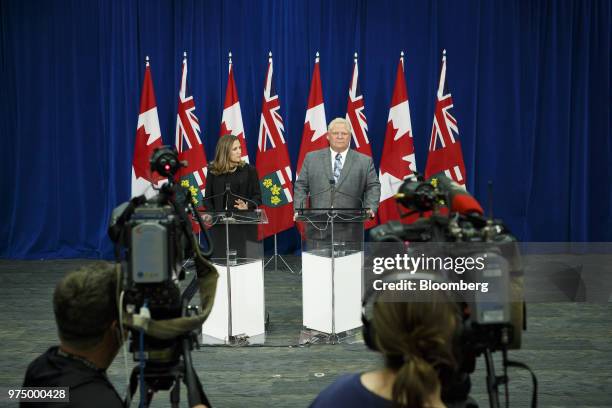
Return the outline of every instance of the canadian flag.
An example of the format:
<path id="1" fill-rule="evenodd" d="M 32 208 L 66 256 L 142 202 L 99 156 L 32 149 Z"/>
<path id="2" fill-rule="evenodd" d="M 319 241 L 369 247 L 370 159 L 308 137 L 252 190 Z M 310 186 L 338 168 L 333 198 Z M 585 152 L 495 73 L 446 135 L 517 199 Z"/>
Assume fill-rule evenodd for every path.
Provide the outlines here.
<path id="1" fill-rule="evenodd" d="M 404 55 L 402 51 L 398 66 L 394 89 L 390 106 L 380 167 L 379 178 L 381 185 L 381 191 L 380 204 L 378 212 L 380 222 L 382 223 L 401 218 L 394 197 L 399 187 L 405 179 L 416 172 L 416 165 L 413 141 L 413 137 L 407 89 L 405 80 Z"/>
<path id="2" fill-rule="evenodd" d="M 243 123 L 239 99 L 237 89 L 234 78 L 232 59 L 232 54 L 230 51 L 229 56 L 229 72 L 225 98 L 224 107 L 220 132 L 220 136 L 231 134 L 239 137 L 242 151 L 242 155 L 241 159 L 249 164 L 249 160 Z"/>
<path id="3" fill-rule="evenodd" d="M 308 100 L 308 105 L 306 113 L 296 173 L 298 177 L 305 157 L 309 152 L 321 149 L 330 146 L 327 137 L 327 126 L 322 88 L 322 84 L 320 75 L 319 52 L 316 53 L 315 61 Z M 304 235 L 304 229 L 302 223 L 295 224 L 300 234 Z M 298 203 L 298 206 L 302 206 L 307 207 L 309 203 Z"/>
<path id="4" fill-rule="evenodd" d="M 446 86 L 446 49 L 443 53 L 441 70 L 439 84 L 436 97 L 436 103 L 428 156 L 425 174 L 426 178 L 441 172 L 461 185 L 465 186 L 466 178 L 466 174 L 460 141 L 458 137 L 459 133 L 456 119 L 452 116 L 451 111 L 453 107 L 453 102 L 452 97 Z"/>
<path id="5" fill-rule="evenodd" d="M 306 113 L 296 173 L 299 176 L 304 159 L 309 152 L 329 146 L 327 138 L 327 127 L 322 87 L 319 64 L 319 54 L 317 51 L 315 60 L 308 101 L 308 107 Z"/>
<path id="6" fill-rule="evenodd" d="M 149 62 L 149 58 L 147 55 L 145 66 L 145 72 L 142 90 L 132 165 L 132 172 L 131 195 L 133 197 L 144 194 L 148 198 L 156 194 L 155 190 L 151 188 L 151 185 L 160 185 L 166 179 L 156 173 L 152 173 L 150 169 L 149 159 L 155 149 L 162 146 L 162 141 L 151 72 Z"/>
<path id="7" fill-rule="evenodd" d="M 353 141 L 355 146 L 355 150 L 372 158 L 372 152 L 369 140 L 367 134 L 367 120 L 365 114 L 365 102 L 360 90 L 358 79 L 358 69 L 357 52 L 354 55 L 354 65 L 352 78 L 349 87 L 347 108 L 346 119 L 350 122 Z M 377 225 L 376 219 L 366 221 L 364 226 L 367 230 Z"/>

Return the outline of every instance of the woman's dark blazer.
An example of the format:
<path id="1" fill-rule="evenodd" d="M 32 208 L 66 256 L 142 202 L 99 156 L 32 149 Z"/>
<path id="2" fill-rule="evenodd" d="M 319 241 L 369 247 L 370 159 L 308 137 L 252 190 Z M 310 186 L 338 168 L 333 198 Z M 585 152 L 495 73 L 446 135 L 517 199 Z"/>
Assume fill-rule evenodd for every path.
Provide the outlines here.
<path id="1" fill-rule="evenodd" d="M 227 210 L 235 210 L 236 199 L 241 199 L 247 202 L 249 210 L 252 210 L 261 204 L 261 192 L 259 180 L 255 167 L 245 163 L 245 165 L 237 168 L 234 172 L 217 175 L 215 175 L 209 170 L 207 174 L 204 203 L 205 209 L 217 211 L 225 210 L 227 204 Z M 230 194 L 226 194 L 226 189 L 229 185 Z"/>

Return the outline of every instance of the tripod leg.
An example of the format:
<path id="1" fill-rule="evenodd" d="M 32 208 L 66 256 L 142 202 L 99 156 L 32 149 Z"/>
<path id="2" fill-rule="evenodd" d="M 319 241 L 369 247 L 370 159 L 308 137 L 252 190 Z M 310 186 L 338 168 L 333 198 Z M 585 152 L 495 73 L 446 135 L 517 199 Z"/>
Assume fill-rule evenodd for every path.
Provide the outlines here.
<path id="1" fill-rule="evenodd" d="M 497 378 L 495 374 L 495 370 L 492 355 L 490 349 L 486 349 L 484 353 L 487 371 L 486 384 L 487 382 L 487 389 L 489 396 L 489 402 L 491 408 L 499 408 L 498 383 Z"/>
<path id="2" fill-rule="evenodd" d="M 156 391 L 152 388 L 145 382 L 146 386 L 145 400 L 144 407 L 148 408 L 151 404 L 155 392 Z"/>
<path id="3" fill-rule="evenodd" d="M 170 397 L 171 407 L 174 408 L 179 408 L 180 396 L 180 379 L 178 378 L 177 377 L 173 387 L 170 392 Z"/>
<path id="4" fill-rule="evenodd" d="M 125 405 L 130 406 L 133 399 L 134 395 L 137 390 L 139 386 L 140 380 L 140 371 L 138 366 L 134 367 L 130 376 L 129 387 L 129 392 L 126 398 Z M 144 406 L 149 407 L 153 397 L 155 390 L 150 387 L 145 380 L 145 393 Z"/>
<path id="5" fill-rule="evenodd" d="M 136 391 L 138 386 L 139 372 L 138 366 L 137 366 L 135 367 L 134 367 L 130 376 L 129 385 L 129 391 L 127 396 L 126 397 L 125 405 L 129 407 Z"/>
<path id="6" fill-rule="evenodd" d="M 189 406 L 193 406 L 199 403 L 205 404 L 208 408 L 212 408 L 212 407 L 203 390 L 199 379 L 193 367 L 190 349 L 190 338 L 186 336 L 182 341 L 184 365 L 185 372 L 184 381 L 187 388 L 187 391 Z"/>

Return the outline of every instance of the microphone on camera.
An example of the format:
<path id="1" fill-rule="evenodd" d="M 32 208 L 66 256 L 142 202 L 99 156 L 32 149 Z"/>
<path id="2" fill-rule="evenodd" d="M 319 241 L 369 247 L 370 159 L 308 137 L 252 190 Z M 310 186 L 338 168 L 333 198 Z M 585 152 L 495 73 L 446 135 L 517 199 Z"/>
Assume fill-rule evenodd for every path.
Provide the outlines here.
<path id="1" fill-rule="evenodd" d="M 481 206 L 475 198 L 466 191 L 464 187 L 460 185 L 452 179 L 442 174 L 438 174 L 431 177 L 437 179 L 438 184 L 441 188 L 441 190 L 448 193 L 449 197 L 449 203 L 450 211 L 466 215 L 469 214 L 476 213 L 480 215 L 485 214 Z"/>

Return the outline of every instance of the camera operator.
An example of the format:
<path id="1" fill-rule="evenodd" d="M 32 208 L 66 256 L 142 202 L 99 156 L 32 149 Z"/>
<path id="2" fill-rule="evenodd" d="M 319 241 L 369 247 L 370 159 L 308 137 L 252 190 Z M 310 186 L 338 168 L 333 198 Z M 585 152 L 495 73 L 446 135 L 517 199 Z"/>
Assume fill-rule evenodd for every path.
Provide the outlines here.
<path id="1" fill-rule="evenodd" d="M 124 407 L 124 403 L 106 375 L 106 370 L 110 365 L 123 344 L 119 322 L 117 303 L 117 274 L 113 264 L 105 262 L 96 262 L 66 275 L 55 288 L 53 299 L 53 307 L 61 345 L 50 348 L 29 365 L 24 380 L 23 387 L 69 387 L 69 403 L 64 404 L 56 402 L 40 403 L 21 403 L 22 407 L 72 407 L 105 408 Z M 203 404 L 194 408 L 206 408 Z"/>
<path id="2" fill-rule="evenodd" d="M 453 354 L 453 339 L 460 317 L 456 303 L 449 301 L 445 293 L 440 291 L 422 293 L 424 301 L 412 302 L 392 301 L 384 292 L 372 303 L 371 322 L 364 313 L 364 340 L 369 347 L 381 353 L 385 362 L 384 368 L 363 373 L 350 374 L 341 377 L 320 393 L 311 405 L 311 408 L 376 407 L 421 407 L 434 408 L 445 407 L 441 397 L 442 387 L 446 375 L 454 370 L 456 363 Z"/>
<path id="3" fill-rule="evenodd" d="M 123 407 L 123 402 L 106 375 L 106 370 L 110 365 L 123 343 L 120 332 L 116 298 L 117 278 L 115 270 L 111 264 L 99 262 L 70 273 L 63 278 L 56 287 L 53 296 L 53 307 L 61 345 L 52 347 L 32 362 L 28 367 L 23 385 L 25 387 L 69 387 L 70 403 L 64 406 L 77 407 Z M 58 407 L 63 405 L 56 403 L 47 403 L 51 407 Z M 31 407 L 35 404 L 21 404 L 25 407 Z M 39 407 L 48 406 L 39 403 Z"/>

